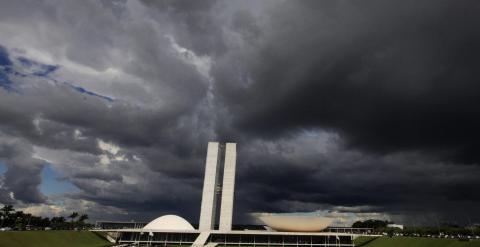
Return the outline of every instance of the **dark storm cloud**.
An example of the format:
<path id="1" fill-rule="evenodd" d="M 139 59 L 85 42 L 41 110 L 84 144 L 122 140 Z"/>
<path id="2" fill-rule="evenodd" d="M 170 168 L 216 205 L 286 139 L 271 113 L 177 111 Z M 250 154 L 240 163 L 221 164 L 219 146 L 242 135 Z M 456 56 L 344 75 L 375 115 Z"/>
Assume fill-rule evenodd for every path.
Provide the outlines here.
<path id="1" fill-rule="evenodd" d="M 468 4 L 449 1 L 409 2 L 369 1 L 361 4 L 349 1 L 302 1 L 279 4 L 270 9 L 267 21 L 249 20 L 261 28 L 254 41 L 247 40 L 242 47 L 232 47 L 213 67 L 217 96 L 230 114 L 229 125 L 217 127 L 220 135 L 242 140 L 260 137 L 267 141 L 284 142 L 295 147 L 296 136 L 304 130 L 326 129 L 340 135 L 339 150 L 328 154 L 313 153 L 311 160 L 293 159 L 278 155 L 287 151 L 264 152 L 250 149 L 241 156 L 254 164 L 241 172 L 239 190 L 250 198 L 243 202 L 249 210 L 267 211 L 311 210 L 328 204 L 350 206 L 371 205 L 373 210 L 393 213 L 417 215 L 431 210 L 443 217 L 458 218 L 458 208 L 474 216 L 479 197 L 466 186 L 477 186 L 478 169 L 463 165 L 478 162 L 478 119 L 480 89 L 477 84 L 479 77 L 476 71 L 479 53 L 477 25 L 479 4 L 472 2 Z M 298 149 L 306 148 L 304 143 L 298 143 Z"/>
<path id="2" fill-rule="evenodd" d="M 223 33 L 221 24 L 216 16 L 214 11 L 215 5 L 218 1 L 214 0 L 200 1 L 187 1 L 183 0 L 177 1 L 173 0 L 161 1 L 147 1 L 142 1 L 145 5 L 156 11 L 152 14 L 157 15 L 159 11 L 167 14 L 168 19 L 176 23 L 175 29 L 173 31 L 178 43 L 183 46 L 194 50 L 200 55 L 210 55 L 223 52 L 225 48 L 225 42 L 223 39 Z"/>
<path id="3" fill-rule="evenodd" d="M 471 189 L 480 185 L 477 178 L 480 172 L 476 166 L 464 166 L 426 157 L 421 154 L 404 153 L 382 156 L 366 154 L 356 151 L 350 151 L 337 147 L 324 152 L 316 145 L 310 145 L 300 138 L 282 141 L 278 141 L 279 145 L 290 146 L 291 152 L 279 152 L 275 149 L 264 148 L 273 144 L 271 143 L 265 145 L 257 143 L 251 148 L 258 151 L 241 149 L 239 158 L 241 162 L 238 178 L 236 206 L 246 212 L 276 212 L 309 211 L 332 208 L 339 205 L 349 207 L 349 211 L 359 208 L 360 212 L 387 212 L 392 215 L 408 215 L 403 220 L 429 214 L 447 221 L 464 220 L 463 213 L 474 217 L 480 199 Z M 312 141 L 320 138 L 303 137 L 303 139 Z M 239 221 L 245 215 L 237 215 Z"/>
<path id="4" fill-rule="evenodd" d="M 114 167 L 103 170 L 94 164 L 100 161 L 95 155 L 102 153 L 97 144 L 97 138 L 102 138 L 122 145 L 127 151 L 121 154 L 133 158 L 128 148 L 133 147 L 137 154 L 152 170 L 167 174 L 173 177 L 185 177 L 185 183 L 196 183 L 196 176 L 200 175 L 197 164 L 203 162 L 195 158 L 203 152 L 191 145 L 199 144 L 199 148 L 206 146 L 205 141 L 192 140 L 186 141 L 191 138 L 190 130 L 195 128 L 177 129 L 176 123 L 173 119 L 177 113 L 163 111 L 153 111 L 139 112 L 138 108 L 120 103 L 110 103 L 99 98 L 89 96 L 85 96 L 66 86 L 42 84 L 42 88 L 37 88 L 33 91 L 27 88 L 23 94 L 1 91 L 1 99 L 0 112 L 5 120 L 0 123 L 3 132 L 28 139 L 33 144 L 50 149 L 67 150 L 80 153 L 69 154 L 69 159 L 62 160 L 61 165 L 66 167 L 67 172 L 72 174 L 66 177 L 76 186 L 84 191 L 86 198 L 97 198 L 97 202 L 102 202 L 104 198 L 109 196 L 103 193 L 104 183 L 109 183 L 113 188 L 123 184 L 121 174 L 129 169 L 117 170 L 115 174 L 109 169 L 119 169 Z M 37 202 L 38 196 L 34 193 L 30 193 L 30 188 L 37 188 L 40 183 L 40 176 L 41 166 L 29 167 L 29 163 L 15 163 L 11 160 L 7 160 L 8 170 L 5 175 L 7 183 L 11 179 L 21 179 L 32 184 L 15 185 L 18 190 L 28 192 L 20 195 L 19 200 L 31 195 L 32 199 L 25 202 Z M 147 196 L 130 188 L 116 193 L 114 205 L 121 206 L 125 196 L 123 192 L 136 193 L 141 197 Z M 24 168 L 36 175 L 37 179 L 31 179 L 14 173 L 18 168 Z M 45 79 L 40 78 L 35 83 L 45 83 Z M 141 199 L 130 203 L 139 206 Z M 153 200 L 160 197 L 148 196 Z M 152 187 L 155 182 L 148 181 Z M 161 194 L 164 199 L 171 198 Z M 2 136 L 3 140 L 10 136 Z M 140 170 L 132 170 L 133 174 Z M 101 181 L 96 184 L 91 181 Z M 50 96 L 45 100 L 44 95 Z M 77 138 L 76 132 L 81 133 Z M 18 107 L 11 108 L 11 104 Z M 195 195 L 189 198 L 196 199 Z"/>
<path id="5" fill-rule="evenodd" d="M 479 105 L 480 93 L 478 68 L 480 51 L 478 26 L 480 5 L 474 1 L 461 2 L 449 1 L 369 1 L 360 3 L 351 1 L 302 1 L 283 3 L 273 9 L 267 25 L 268 31 L 262 36 L 261 45 L 246 50 L 249 56 L 245 57 L 243 50 L 226 57 L 214 68 L 218 89 L 234 118 L 234 124 L 238 129 L 264 136 L 280 136 L 295 129 L 321 127 L 340 132 L 352 147 L 381 153 L 419 149 L 449 153 L 459 161 L 477 163 L 479 157 L 476 148 L 479 144 Z"/>
<path id="6" fill-rule="evenodd" d="M 33 150 L 31 145 L 27 142 L 17 139 L 9 139 L 5 136 L 0 134 L 0 161 L 6 165 L 7 169 L 0 184 L 0 199 L 2 199 L 2 203 L 11 203 L 16 200 L 19 200 L 26 203 L 40 203 L 45 201 L 44 195 L 40 192 L 38 187 L 41 182 L 41 172 L 43 168 L 43 162 L 33 157 Z"/>
<path id="7" fill-rule="evenodd" d="M 197 191 L 185 188 L 197 183 L 197 177 L 200 173 L 196 155 L 204 152 L 196 149 L 206 146 L 206 139 L 202 113 L 198 108 L 206 94 L 206 79 L 191 65 L 184 62 L 176 56 L 169 40 L 152 23 L 142 24 L 129 23 L 128 34 L 116 33 L 118 27 L 111 22 L 117 17 L 107 12 L 97 15 L 95 21 L 83 19 L 72 33 L 63 27 L 70 24 L 56 22 L 55 18 L 74 18 L 97 10 L 96 2 L 89 2 L 77 9 L 72 1 L 55 6 L 41 5 L 36 18 L 41 19 L 35 24 L 52 23 L 53 36 L 63 33 L 64 39 L 72 39 L 82 45 L 66 42 L 66 58 L 100 71 L 110 64 L 107 46 L 111 46 L 110 38 L 115 37 L 120 46 L 126 46 L 125 50 L 134 62 L 127 63 L 123 69 L 129 72 L 139 85 L 134 90 L 144 85 L 155 100 L 140 96 L 132 104 L 118 95 L 119 101 L 111 102 L 92 95 L 81 94 L 72 87 L 37 75 L 19 78 L 15 73 L 24 69 L 21 64 L 15 64 L 8 75 L 22 91 L 18 93 L 1 90 L 0 107 L 2 140 L 9 140 L 14 136 L 33 144 L 42 157 L 53 163 L 61 173 L 81 191 L 75 198 L 85 198 L 116 207 L 136 205 L 128 208 L 132 212 L 142 212 L 142 203 L 148 202 L 146 208 L 153 208 L 155 200 L 176 201 L 164 191 L 186 190 Z M 31 189 L 39 189 L 41 169 L 25 160 L 16 162 L 11 159 L 4 161 L 8 168 L 4 176 L 4 186 L 13 185 L 21 192 L 17 198 L 25 202 L 40 202 L 39 193 L 32 193 Z M 120 145 L 122 149 L 116 157 L 99 149 L 98 140 L 104 140 L 115 145 Z M 3 21 L 24 30 L 30 28 L 30 24 L 23 26 L 23 20 L 13 16 L 9 19 L 3 15 Z M 27 3 L 9 4 L 2 10 L 16 9 Z M 30 176 L 22 176 L 15 172 L 21 168 L 28 169 Z M 91 42 L 80 39 L 77 35 L 85 35 L 96 42 Z M 90 58 L 92 54 L 102 54 L 96 49 L 105 50 L 104 54 Z M 128 159 L 122 166 L 116 159 Z M 146 191 L 147 187 L 162 188 L 158 190 Z M 86 78 L 77 78 L 72 84 L 80 82 Z M 199 196 L 195 194 L 188 200 L 197 200 Z M 81 49 L 87 44 L 95 49 Z M 132 198 L 130 203 L 122 203 L 126 198 Z M 165 206 L 156 210 L 165 210 L 173 208 Z M 119 92 L 123 93 L 127 89 L 118 87 Z M 50 10 L 54 15 L 43 15 Z M 5 51 L 6 56 L 15 50 Z M 100 25 L 86 25 L 90 23 L 100 23 Z M 10 54 L 10 58 L 14 59 L 15 55 Z M 138 195 L 133 199 L 132 193 Z M 188 206 L 192 203 L 181 203 Z M 149 105 L 144 108 L 145 101 Z M 158 32 L 158 36 L 151 36 Z"/>

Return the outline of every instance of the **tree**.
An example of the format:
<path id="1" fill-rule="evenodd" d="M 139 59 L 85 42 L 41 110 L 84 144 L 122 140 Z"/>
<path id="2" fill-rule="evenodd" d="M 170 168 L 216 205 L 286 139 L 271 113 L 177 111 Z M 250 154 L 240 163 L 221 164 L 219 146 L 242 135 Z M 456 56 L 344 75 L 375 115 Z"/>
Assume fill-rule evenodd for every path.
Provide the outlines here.
<path id="1" fill-rule="evenodd" d="M 74 212 L 68 217 L 71 218 L 71 222 L 73 222 L 75 218 L 76 218 L 80 215 L 76 212 Z"/>
<path id="2" fill-rule="evenodd" d="M 79 218 L 79 222 L 83 222 L 82 223 L 89 218 L 87 214 L 82 214 Z"/>
<path id="3" fill-rule="evenodd" d="M 46 227 L 51 227 L 54 229 L 71 229 L 77 226 L 90 227 L 91 225 L 84 222 L 89 218 L 87 214 L 82 214 L 80 216 L 78 212 L 74 212 L 67 217 L 71 219 L 69 223 L 64 216 L 56 217 L 52 217 L 51 219 L 47 217 L 44 218 L 27 213 L 20 210 L 15 210 L 12 205 L 4 205 L 0 209 L 0 227 L 8 227 L 14 229 L 21 230 L 28 229 L 26 230 L 43 229 Z M 78 218 L 78 222 L 74 220 Z"/>
<path id="4" fill-rule="evenodd" d="M 66 227 L 66 221 L 65 217 L 61 216 L 59 217 L 53 217 L 51 220 L 51 226 L 55 229 L 65 229 Z"/>
<path id="5" fill-rule="evenodd" d="M 8 226 L 10 227 L 12 219 L 11 220 L 10 213 L 14 211 L 13 206 L 11 205 L 4 205 L 0 210 L 1 224 L 2 228 L 4 226 Z"/>
<path id="6" fill-rule="evenodd" d="M 7 217 L 10 213 L 11 212 L 15 211 L 12 205 L 4 205 L 1 210 L 3 214 L 3 215 Z"/>
<path id="7" fill-rule="evenodd" d="M 376 220 L 375 220 L 369 219 L 371 220 L 362 221 L 358 221 L 354 223 L 353 223 L 352 227 L 355 228 L 371 228 L 375 229 L 384 228 L 390 223 L 388 221 Z"/>
<path id="8" fill-rule="evenodd" d="M 59 217 L 54 217 L 50 220 L 53 222 L 58 223 L 64 223 L 66 221 L 65 217 L 61 216 Z"/>

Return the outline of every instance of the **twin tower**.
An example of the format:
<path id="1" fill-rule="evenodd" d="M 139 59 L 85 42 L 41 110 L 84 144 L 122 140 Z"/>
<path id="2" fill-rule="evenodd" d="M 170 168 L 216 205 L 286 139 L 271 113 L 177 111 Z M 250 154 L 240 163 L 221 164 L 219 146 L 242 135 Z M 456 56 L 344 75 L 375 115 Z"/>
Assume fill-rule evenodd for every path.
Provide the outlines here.
<path id="1" fill-rule="evenodd" d="M 221 193 L 221 198 L 219 224 L 219 230 L 224 231 L 230 231 L 232 228 L 233 204 L 234 198 L 235 174 L 236 164 L 236 143 L 219 144 L 218 142 L 209 142 L 208 147 L 206 161 L 204 183 L 203 188 L 199 226 L 199 231 L 209 231 L 214 229 L 216 219 L 217 203 L 217 195 Z M 220 175 L 222 167 L 221 163 L 224 159 L 223 172 L 223 181 L 220 185 Z"/>

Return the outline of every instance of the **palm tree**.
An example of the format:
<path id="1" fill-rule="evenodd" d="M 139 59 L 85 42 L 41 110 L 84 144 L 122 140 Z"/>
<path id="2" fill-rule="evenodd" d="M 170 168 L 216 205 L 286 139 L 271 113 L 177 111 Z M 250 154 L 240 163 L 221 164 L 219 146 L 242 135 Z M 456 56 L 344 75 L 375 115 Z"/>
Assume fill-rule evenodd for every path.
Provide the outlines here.
<path id="1" fill-rule="evenodd" d="M 54 221 L 60 223 L 64 223 L 66 221 L 65 217 L 61 216 L 59 217 L 53 217 L 51 221 Z"/>
<path id="2" fill-rule="evenodd" d="M 71 222 L 74 222 L 72 221 L 80 215 L 76 212 L 74 212 L 68 217 L 71 218 Z"/>
<path id="3" fill-rule="evenodd" d="M 80 215 L 76 212 L 74 212 L 68 217 L 71 218 L 70 227 L 72 229 L 74 229 L 75 228 L 76 224 L 74 221 L 74 219 L 78 217 Z"/>
<path id="4" fill-rule="evenodd" d="M 51 219 L 52 227 L 56 229 L 60 229 L 64 227 L 65 227 L 65 223 L 66 221 L 65 217 L 61 216 L 59 217 L 54 217 Z"/>
<path id="5" fill-rule="evenodd" d="M 83 222 L 89 218 L 87 214 L 83 214 L 79 217 L 79 221 L 83 223 Z"/>
<path id="6" fill-rule="evenodd" d="M 83 222 L 89 218 L 87 214 L 82 214 L 79 218 L 78 222 L 80 226 L 85 227 L 85 222 Z"/>

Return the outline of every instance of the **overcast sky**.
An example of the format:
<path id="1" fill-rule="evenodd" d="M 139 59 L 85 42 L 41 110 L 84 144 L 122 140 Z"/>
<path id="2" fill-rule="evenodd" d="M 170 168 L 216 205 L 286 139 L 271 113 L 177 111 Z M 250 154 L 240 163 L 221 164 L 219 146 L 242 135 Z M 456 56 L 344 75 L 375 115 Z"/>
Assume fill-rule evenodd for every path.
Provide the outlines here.
<path id="1" fill-rule="evenodd" d="M 237 142 L 238 154 L 234 223 L 249 223 L 248 212 L 334 212 L 347 224 L 352 220 L 375 217 L 411 225 L 445 221 L 463 223 L 480 222 L 480 38 L 480 2 L 473 0 L 390 1 L 380 0 L 354 1 L 128 1 L 0 0 L 0 203 L 11 204 L 28 212 L 45 216 L 66 215 L 73 211 L 88 213 L 91 219 L 128 220 L 148 220 L 164 214 L 179 214 L 193 223 L 198 222 L 207 141 Z"/>

